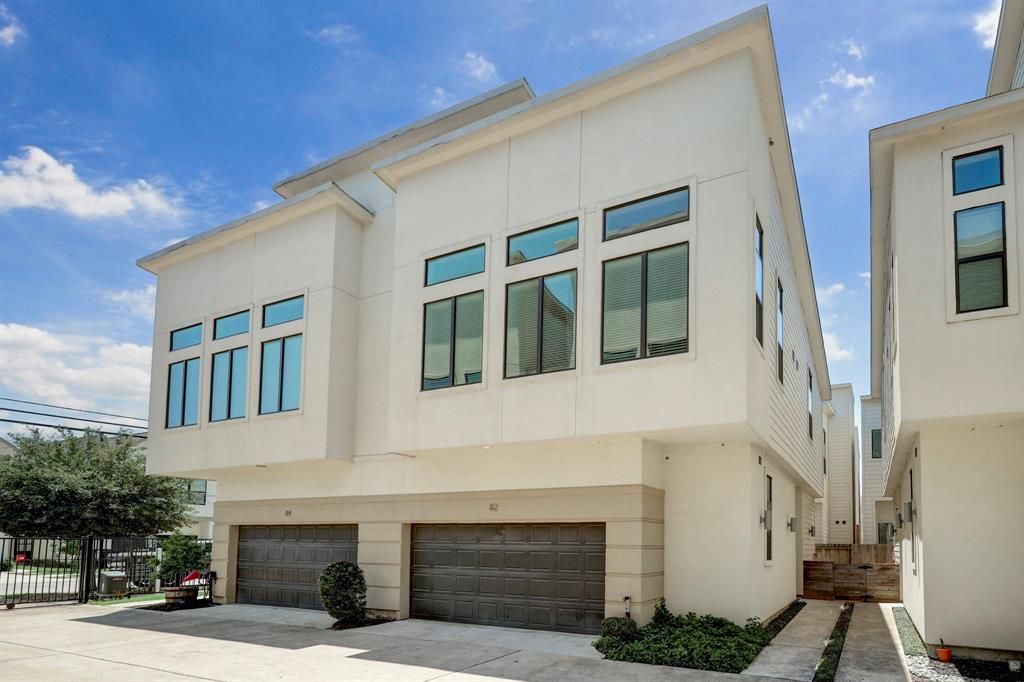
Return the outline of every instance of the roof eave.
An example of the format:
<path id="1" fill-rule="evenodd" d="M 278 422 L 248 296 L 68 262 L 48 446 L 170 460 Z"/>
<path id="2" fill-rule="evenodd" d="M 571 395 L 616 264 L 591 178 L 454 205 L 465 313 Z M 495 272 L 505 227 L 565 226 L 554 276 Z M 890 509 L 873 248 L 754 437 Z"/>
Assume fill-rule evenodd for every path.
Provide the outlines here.
<path id="1" fill-rule="evenodd" d="M 1004 0 L 1002 4 L 995 42 L 993 49 L 986 91 L 987 96 L 1000 94 L 1009 90 L 1011 85 L 1017 56 L 1020 49 L 1020 43 L 1024 26 L 1024 2 L 1019 1 L 1015 2 Z"/>

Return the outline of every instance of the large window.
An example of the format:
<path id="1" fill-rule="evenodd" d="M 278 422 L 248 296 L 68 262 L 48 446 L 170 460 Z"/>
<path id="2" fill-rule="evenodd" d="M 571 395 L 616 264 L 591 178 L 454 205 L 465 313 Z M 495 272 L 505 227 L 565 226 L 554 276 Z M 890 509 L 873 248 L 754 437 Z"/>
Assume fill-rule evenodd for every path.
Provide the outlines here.
<path id="1" fill-rule="evenodd" d="M 300 295 L 263 306 L 263 328 L 269 327 L 304 318 L 304 296 Z"/>
<path id="2" fill-rule="evenodd" d="M 425 285 L 428 286 L 484 272 L 485 268 L 485 245 L 482 244 L 426 260 L 425 277 Z"/>
<path id="3" fill-rule="evenodd" d="M 172 331 L 170 335 L 170 351 L 174 351 L 198 345 L 202 342 L 202 324 L 200 323 L 188 327 Z"/>
<path id="4" fill-rule="evenodd" d="M 292 411 L 299 409 L 300 401 L 302 346 L 302 334 L 291 336 L 262 343 L 260 402 L 259 414 L 265 414 Z"/>
<path id="5" fill-rule="evenodd" d="M 689 216 L 689 187 L 685 187 L 627 203 L 604 210 L 604 240 L 609 240 L 688 220 Z"/>
<path id="6" fill-rule="evenodd" d="M 882 434 L 881 429 L 871 429 L 871 459 L 882 459 Z"/>
<path id="7" fill-rule="evenodd" d="M 508 238 L 507 265 L 513 265 L 576 249 L 578 245 L 578 219 L 572 219 L 560 223 L 528 231 Z"/>
<path id="8" fill-rule="evenodd" d="M 783 310 L 784 292 L 781 280 L 777 281 L 777 316 L 776 325 L 777 347 L 777 376 L 779 381 L 784 383 L 784 319 Z"/>
<path id="9" fill-rule="evenodd" d="M 576 340 L 576 269 L 507 285 L 506 300 L 505 371 L 506 378 L 571 369 L 575 368 Z"/>
<path id="10" fill-rule="evenodd" d="M 197 424 L 198 418 L 200 363 L 199 357 L 170 364 L 169 369 L 166 414 L 166 425 L 168 429 Z"/>
<path id="11" fill-rule="evenodd" d="M 218 318 L 214 322 L 213 340 L 217 340 L 241 334 L 247 333 L 249 330 L 250 312 L 246 310 L 234 314 Z"/>
<path id="12" fill-rule="evenodd" d="M 479 291 L 426 304 L 424 311 L 422 390 L 428 390 L 482 382 L 484 293 Z"/>
<path id="13" fill-rule="evenodd" d="M 246 407 L 248 364 L 248 347 L 243 347 L 218 353 L 212 355 L 212 369 L 210 415 L 210 421 L 220 421 L 245 417 Z"/>
<path id="14" fill-rule="evenodd" d="M 771 561 L 773 553 L 773 540 L 772 536 L 773 514 L 773 479 L 771 475 L 765 475 L 765 505 L 764 524 L 766 532 L 766 546 L 765 557 L 766 561 Z"/>
<path id="15" fill-rule="evenodd" d="M 1005 221 L 1005 203 L 999 202 L 954 212 L 957 312 L 961 313 L 1003 307 L 1007 305 Z"/>
<path id="16" fill-rule="evenodd" d="M 1002 146 L 953 157 L 953 187 L 954 195 L 962 194 L 1003 185 L 1003 149 Z"/>
<path id="17" fill-rule="evenodd" d="M 191 504 L 201 506 L 206 504 L 207 498 L 207 480 L 203 479 L 193 479 L 188 481 L 187 488 L 190 498 Z"/>
<path id="18" fill-rule="evenodd" d="M 688 243 L 676 245 L 603 262 L 602 363 L 611 363 L 687 352 L 689 348 L 688 310 L 689 276 Z"/>
<path id="19" fill-rule="evenodd" d="M 754 272 L 755 294 L 754 298 L 755 306 L 755 336 L 759 344 L 763 344 L 763 288 L 764 284 L 763 263 L 763 231 L 758 218 L 756 218 L 754 232 Z"/>

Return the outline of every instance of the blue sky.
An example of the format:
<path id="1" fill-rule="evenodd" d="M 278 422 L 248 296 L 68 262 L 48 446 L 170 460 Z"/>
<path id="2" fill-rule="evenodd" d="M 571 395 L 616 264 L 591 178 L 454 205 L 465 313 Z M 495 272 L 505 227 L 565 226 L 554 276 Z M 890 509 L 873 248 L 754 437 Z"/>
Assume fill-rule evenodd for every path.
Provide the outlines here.
<path id="1" fill-rule="evenodd" d="M 754 6 L 757 2 L 473 3 L 207 3 L 35 2 L 3 1 L 0 13 L 0 396 L 146 415 L 155 278 L 133 265 L 138 256 L 276 201 L 273 182 L 356 144 L 521 75 L 541 94 L 651 50 Z M 773 2 L 769 4 L 833 383 L 850 381 L 859 395 L 869 390 L 868 205 L 867 131 L 873 127 L 983 96 L 998 10 L 993 0 L 970 2 Z"/>

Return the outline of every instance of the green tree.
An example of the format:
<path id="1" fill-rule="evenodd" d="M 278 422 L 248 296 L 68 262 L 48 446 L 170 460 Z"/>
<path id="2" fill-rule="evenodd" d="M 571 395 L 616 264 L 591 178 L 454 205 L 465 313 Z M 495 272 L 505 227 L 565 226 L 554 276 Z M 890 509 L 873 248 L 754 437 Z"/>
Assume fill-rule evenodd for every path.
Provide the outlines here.
<path id="1" fill-rule="evenodd" d="M 89 432 L 79 437 L 65 431 L 48 437 L 34 431 L 26 435 L 11 436 L 18 451 L 12 456 L 0 459 L 0 530 L 12 535 L 61 537 L 150 535 L 170 531 L 189 521 L 191 508 L 186 483 L 183 479 L 146 475 L 145 454 L 134 439 L 126 435 L 108 438 Z"/>
<path id="2" fill-rule="evenodd" d="M 193 570 L 203 571 L 209 568 L 210 560 L 210 546 L 206 543 L 198 542 L 193 538 L 185 536 L 176 530 L 172 535 L 161 542 L 162 552 L 162 560 L 151 559 L 151 564 L 157 571 L 158 577 L 165 582 L 169 582 L 181 579 Z"/>

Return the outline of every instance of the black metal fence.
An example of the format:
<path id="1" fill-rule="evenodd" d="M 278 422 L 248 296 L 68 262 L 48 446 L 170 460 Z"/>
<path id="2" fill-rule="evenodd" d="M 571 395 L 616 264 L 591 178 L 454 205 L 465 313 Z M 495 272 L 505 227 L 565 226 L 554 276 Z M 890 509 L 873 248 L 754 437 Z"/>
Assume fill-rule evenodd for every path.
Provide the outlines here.
<path id="1" fill-rule="evenodd" d="M 145 594 L 156 594 L 168 587 L 197 586 L 200 599 L 211 599 L 213 576 L 209 569 L 211 540 L 191 539 L 206 557 L 201 568 L 184 572 L 160 573 L 157 568 L 163 557 L 162 537 L 75 538 L 0 537 L 0 602 L 10 608 L 18 604 L 119 599 Z"/>

